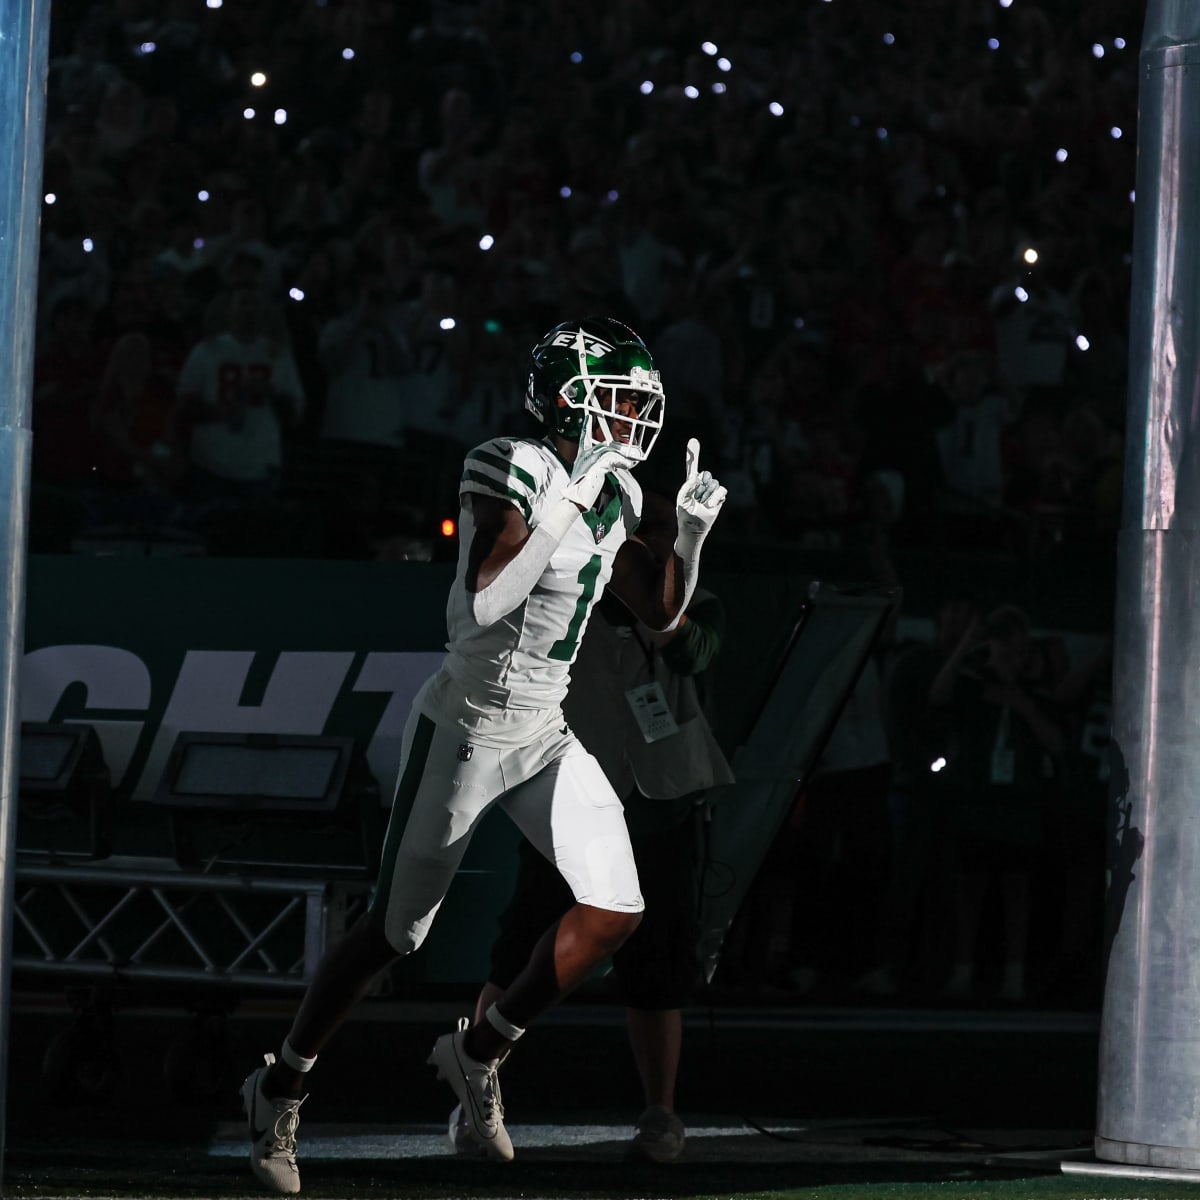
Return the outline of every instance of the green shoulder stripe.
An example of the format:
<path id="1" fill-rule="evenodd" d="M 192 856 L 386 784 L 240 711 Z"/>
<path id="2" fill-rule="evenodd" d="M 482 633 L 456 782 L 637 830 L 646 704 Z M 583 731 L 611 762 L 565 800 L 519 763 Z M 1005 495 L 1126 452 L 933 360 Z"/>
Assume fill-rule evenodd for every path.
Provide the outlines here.
<path id="1" fill-rule="evenodd" d="M 511 500 L 521 511 L 526 521 L 530 521 L 532 509 L 528 496 L 521 492 L 505 486 L 497 481 L 494 476 L 485 474 L 467 469 L 463 474 L 462 482 L 480 484 L 489 494 Z"/>
<path id="2" fill-rule="evenodd" d="M 481 449 L 477 449 L 469 454 L 466 460 L 468 464 L 474 461 L 508 475 L 522 483 L 534 493 L 537 489 L 537 483 L 533 476 L 527 471 L 500 455 Z"/>

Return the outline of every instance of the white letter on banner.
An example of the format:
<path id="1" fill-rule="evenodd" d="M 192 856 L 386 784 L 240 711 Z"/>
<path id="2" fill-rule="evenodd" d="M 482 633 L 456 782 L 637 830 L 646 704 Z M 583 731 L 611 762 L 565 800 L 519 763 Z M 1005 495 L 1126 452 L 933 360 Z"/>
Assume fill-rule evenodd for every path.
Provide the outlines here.
<path id="1" fill-rule="evenodd" d="M 354 652 L 280 652 L 260 706 L 241 705 L 240 699 L 255 651 L 188 651 L 134 796 L 144 800 L 153 794 L 179 732 L 234 733 L 321 734 L 354 657 Z"/>
<path id="2" fill-rule="evenodd" d="M 145 663 L 133 652 L 113 646 L 78 644 L 50 646 L 30 651 L 24 655 L 20 679 L 20 720 L 36 722 L 49 722 L 67 688 L 81 682 L 86 690 L 86 707 L 100 709 L 148 709 L 151 697 L 151 677 Z M 98 735 L 113 785 L 119 784 L 133 755 L 144 722 L 72 716 L 68 722 L 93 725 Z"/>
<path id="3" fill-rule="evenodd" d="M 391 807 L 397 783 L 404 729 L 412 702 L 421 686 L 437 670 L 445 656 L 444 651 L 421 651 L 417 652 L 371 652 L 367 656 L 353 686 L 355 692 L 383 692 L 391 695 L 367 748 L 366 755 L 372 772 L 380 786 L 381 800 L 386 807 Z"/>

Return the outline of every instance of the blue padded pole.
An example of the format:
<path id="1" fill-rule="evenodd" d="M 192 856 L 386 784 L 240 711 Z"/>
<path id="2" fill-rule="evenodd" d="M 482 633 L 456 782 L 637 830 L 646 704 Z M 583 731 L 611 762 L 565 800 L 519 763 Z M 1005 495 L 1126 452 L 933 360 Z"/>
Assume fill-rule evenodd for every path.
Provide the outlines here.
<path id="1" fill-rule="evenodd" d="M 1196 594 L 1200 572 L 1200 239 L 1200 5 L 1193 0 L 1150 0 L 1139 61 L 1139 109 L 1124 496 L 1118 552 L 1113 678 L 1113 793 L 1110 806 L 1105 965 L 1095 1149 L 1098 1158 L 1134 1166 L 1185 1169 L 1200 1168 L 1200 608 Z"/>
<path id="2" fill-rule="evenodd" d="M 23 646 L 25 581 L 31 440 L 31 401 L 50 8 L 49 0 L 0 0 L 0 373 L 0 585 L 3 639 L 0 643 L 0 975 L 0 1189 L 4 1162 L 9 1045 L 19 729 L 18 686 Z"/>

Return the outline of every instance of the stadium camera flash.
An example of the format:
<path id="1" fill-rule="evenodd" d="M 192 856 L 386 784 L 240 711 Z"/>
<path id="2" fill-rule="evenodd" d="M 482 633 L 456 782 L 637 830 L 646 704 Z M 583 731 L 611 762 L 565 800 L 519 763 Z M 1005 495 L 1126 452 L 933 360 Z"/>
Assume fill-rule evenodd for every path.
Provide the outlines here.
<path id="1" fill-rule="evenodd" d="M 1019 286 L 1014 289 L 1014 297 L 1021 303 L 1026 303 L 1029 299 L 1029 293 L 1022 287 Z"/>
<path id="2" fill-rule="evenodd" d="M 282 109 L 276 109 L 273 115 L 274 124 L 281 126 L 285 124 L 288 118 L 287 110 L 280 108 Z"/>
<path id="3" fill-rule="evenodd" d="M 1101 43 L 1094 43 L 1091 48 L 1093 56 L 1098 59 L 1104 57 L 1105 49 Z"/>
<path id="4" fill-rule="evenodd" d="M 255 109 L 248 107 L 243 110 L 243 117 L 247 120 L 253 120 L 256 115 Z"/>
<path id="5" fill-rule="evenodd" d="M 289 298 L 297 302 L 303 301 L 305 298 L 305 294 L 303 290 L 297 287 L 291 287 L 288 292 Z"/>
<path id="6" fill-rule="evenodd" d="M 721 81 L 717 81 L 712 84 L 711 90 L 715 94 L 724 94 L 727 89 L 725 84 Z"/>
<path id="7" fill-rule="evenodd" d="M 777 101 L 773 101 L 769 103 L 768 108 L 771 114 L 777 117 L 782 116 L 784 112 L 784 106 Z"/>
<path id="8" fill-rule="evenodd" d="M 265 73 L 261 71 L 254 71 L 250 77 L 250 82 L 253 87 L 260 88 L 264 86 L 267 81 L 267 77 Z"/>
<path id="9" fill-rule="evenodd" d="M 456 320 L 452 317 L 445 317 L 439 320 L 439 328 L 445 331 L 453 330 L 456 326 Z"/>
<path id="10" fill-rule="evenodd" d="M 577 51 L 573 51 L 570 55 L 570 61 L 575 64 L 580 64 L 583 60 L 583 56 L 581 52 Z"/>
<path id="11" fill-rule="evenodd" d="M 1036 263 L 1039 259 L 1039 255 L 1035 248 L 1029 247 L 1024 250 L 1022 257 L 1026 263 L 1031 265 Z"/>
<path id="12" fill-rule="evenodd" d="M 152 54 L 157 50 L 156 42 L 148 41 L 140 44 L 138 48 L 140 55 L 146 55 Z"/>
<path id="13" fill-rule="evenodd" d="M 1078 334 L 1075 339 L 1075 345 L 1080 351 L 1085 352 L 1090 349 L 1090 341 L 1084 334 Z"/>
<path id="14" fill-rule="evenodd" d="M 206 0 L 206 7 L 213 10 L 220 9 L 222 6 L 223 0 Z"/>
<path id="15" fill-rule="evenodd" d="M 448 538 L 454 537 L 457 531 L 456 523 L 453 519 L 445 518 L 440 522 L 440 531 L 443 537 Z"/>
<path id="16" fill-rule="evenodd" d="M 1113 126 L 1110 130 L 1110 136 L 1115 140 L 1119 140 L 1123 135 L 1123 130 L 1118 126 Z"/>
<path id="17" fill-rule="evenodd" d="M 478 244 L 481 251 L 487 251 L 491 249 L 495 243 L 494 237 L 490 233 L 486 233 L 480 237 Z"/>
<path id="18" fill-rule="evenodd" d="M 1125 49 L 1127 43 L 1125 38 L 1117 36 L 1113 41 L 1114 48 L 1121 50 Z"/>
<path id="19" fill-rule="evenodd" d="M 717 60 L 717 68 L 723 72 L 727 72 L 731 70 L 732 65 L 731 60 L 725 57 L 722 57 Z"/>
<path id="20" fill-rule="evenodd" d="M 570 198 L 572 194 L 572 189 L 568 186 L 565 185 L 559 189 L 559 194 L 562 199 Z"/>
<path id="21" fill-rule="evenodd" d="M 210 193 L 205 189 L 201 189 L 197 194 L 197 198 L 199 202 L 207 202 L 210 198 Z"/>
<path id="22" fill-rule="evenodd" d="M 989 37 L 987 41 L 987 45 L 989 49 L 994 51 L 999 49 L 1000 44 L 998 39 L 994 37 Z"/>
<path id="23" fill-rule="evenodd" d="M 707 55 L 712 56 L 717 54 L 718 48 L 714 42 L 706 41 L 701 44 L 702 51 Z"/>
<path id="24" fill-rule="evenodd" d="M 347 47 L 342 50 L 342 58 L 348 61 L 355 58 L 355 51 L 351 48 Z"/>
<path id="25" fill-rule="evenodd" d="M 885 32 L 883 36 L 883 41 L 885 44 L 890 46 L 895 44 L 895 35 L 890 32 Z"/>
<path id="26" fill-rule="evenodd" d="M 693 85 L 688 84 L 684 89 L 684 94 L 690 99 L 697 99 L 699 96 L 699 89 Z"/>
<path id="27" fill-rule="evenodd" d="M 648 95 L 652 93 L 654 89 L 654 85 L 653 81 L 646 79 L 640 85 L 640 92 L 644 95 Z"/>
<path id="28" fill-rule="evenodd" d="M 44 195 L 44 202 L 48 205 L 52 205 L 56 202 L 57 198 L 55 193 L 51 192 Z"/>
<path id="29" fill-rule="evenodd" d="M 1055 155 L 1056 160 L 1060 163 L 1066 162 L 1069 156 L 1068 151 L 1064 148 L 1060 148 L 1056 150 Z"/>
<path id="30" fill-rule="evenodd" d="M 944 769 L 947 764 L 946 758 L 940 756 L 930 764 L 931 772 L 937 773 Z"/>
<path id="31" fill-rule="evenodd" d="M 91 253 L 94 249 L 94 241 L 89 237 L 85 237 L 82 241 L 82 248 L 85 253 Z"/>

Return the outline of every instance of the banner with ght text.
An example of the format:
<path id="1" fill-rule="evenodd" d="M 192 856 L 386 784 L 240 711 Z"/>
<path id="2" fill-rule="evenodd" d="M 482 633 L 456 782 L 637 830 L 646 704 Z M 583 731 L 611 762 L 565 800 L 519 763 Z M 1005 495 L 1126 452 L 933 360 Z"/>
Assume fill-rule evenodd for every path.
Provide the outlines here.
<path id="1" fill-rule="evenodd" d="M 23 721 L 86 722 L 97 730 L 118 797 L 145 800 L 152 794 L 179 732 L 350 735 L 360 742 L 387 804 L 394 790 L 402 734 L 412 697 L 444 656 L 446 596 L 454 568 L 445 564 L 31 556 L 28 570 L 25 647 L 20 684 L 20 716 Z"/>
<path id="2" fill-rule="evenodd" d="M 390 803 L 397 776 L 402 734 L 412 697 L 444 656 L 446 597 L 453 578 L 453 564 L 103 556 L 29 556 L 20 716 L 23 721 L 90 723 L 98 733 L 118 798 L 147 799 L 153 792 L 179 732 L 353 735 L 363 748 L 386 804 Z M 725 578 L 714 572 L 705 582 L 725 603 L 728 623 L 722 651 L 712 671 L 717 735 L 731 752 L 744 737 L 774 669 L 773 645 L 786 636 L 805 582 L 788 577 Z"/>
<path id="3" fill-rule="evenodd" d="M 122 854 L 169 855 L 161 808 L 150 803 L 179 733 L 349 735 L 362 748 L 385 805 L 391 805 L 411 699 L 445 655 L 445 602 L 453 577 L 453 564 L 103 556 L 29 556 L 25 640 L 20 686 L 20 715 L 23 722 L 86 723 L 96 728 L 111 777 Z M 705 583 L 726 602 L 727 636 L 712 675 L 718 734 L 732 749 L 751 727 L 779 660 L 774 646 L 789 633 L 801 588 L 796 579 L 724 577 L 714 573 Z M 477 981 L 487 969 L 491 927 L 477 915 L 502 908 L 511 890 L 518 831 L 497 812 L 473 840 L 429 940 L 398 974 L 405 979 Z"/>

